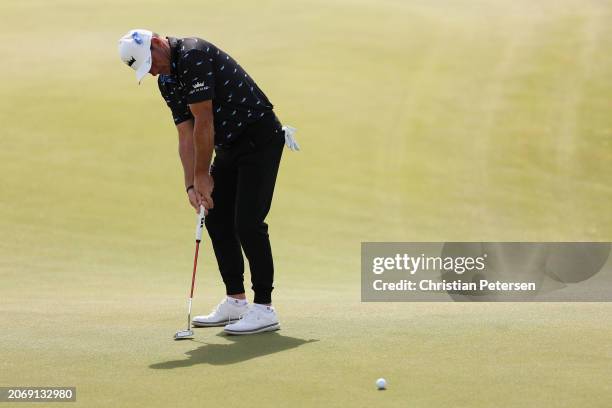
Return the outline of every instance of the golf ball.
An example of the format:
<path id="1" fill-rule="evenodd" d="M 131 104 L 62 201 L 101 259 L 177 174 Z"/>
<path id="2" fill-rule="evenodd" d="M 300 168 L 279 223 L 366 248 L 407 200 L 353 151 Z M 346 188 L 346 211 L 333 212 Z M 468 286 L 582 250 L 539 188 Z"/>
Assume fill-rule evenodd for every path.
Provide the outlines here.
<path id="1" fill-rule="evenodd" d="M 386 389 L 386 381 L 384 378 L 380 378 L 376 380 L 376 385 L 379 390 L 383 390 Z"/>

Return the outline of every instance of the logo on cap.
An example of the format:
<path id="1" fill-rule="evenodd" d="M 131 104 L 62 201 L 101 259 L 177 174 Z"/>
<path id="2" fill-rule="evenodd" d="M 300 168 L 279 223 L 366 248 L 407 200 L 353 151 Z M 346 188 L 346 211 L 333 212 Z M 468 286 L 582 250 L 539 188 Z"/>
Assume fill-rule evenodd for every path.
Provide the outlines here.
<path id="1" fill-rule="evenodd" d="M 128 66 L 132 67 L 131 66 L 136 62 L 136 59 L 132 56 L 130 60 L 126 62 Z"/>
<path id="2" fill-rule="evenodd" d="M 135 42 L 140 45 L 141 43 L 142 45 L 143 41 L 139 33 L 135 31 L 131 35 Z"/>

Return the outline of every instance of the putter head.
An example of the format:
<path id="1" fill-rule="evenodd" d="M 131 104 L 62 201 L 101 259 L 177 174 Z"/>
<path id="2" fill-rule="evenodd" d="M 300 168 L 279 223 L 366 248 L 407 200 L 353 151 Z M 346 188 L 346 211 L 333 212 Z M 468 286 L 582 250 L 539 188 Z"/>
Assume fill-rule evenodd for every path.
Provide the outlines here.
<path id="1" fill-rule="evenodd" d="M 175 333 L 174 338 L 176 340 L 189 339 L 193 337 L 194 333 L 192 330 L 188 329 L 186 330 L 182 330 Z"/>

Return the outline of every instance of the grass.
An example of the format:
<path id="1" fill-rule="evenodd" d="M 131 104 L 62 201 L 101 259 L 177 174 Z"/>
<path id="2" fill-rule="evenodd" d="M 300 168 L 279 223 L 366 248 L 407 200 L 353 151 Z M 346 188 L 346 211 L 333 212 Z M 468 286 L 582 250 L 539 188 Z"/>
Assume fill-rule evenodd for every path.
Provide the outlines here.
<path id="1" fill-rule="evenodd" d="M 79 406 L 152 407 L 185 404 L 328 406 L 605 407 L 612 402 L 610 328 L 611 307 L 606 303 L 492 304 L 360 304 L 359 251 L 361 241 L 611 241 L 612 118 L 608 109 L 612 93 L 612 4 L 601 1 L 452 1 L 420 2 L 343 0 L 296 2 L 183 2 L 170 8 L 163 2 L 81 2 L 60 0 L 51 4 L 41 1 L 6 1 L 0 4 L 1 63 L 0 118 L 3 128 L 0 140 L 0 219 L 0 385 L 76 385 Z M 280 119 L 299 128 L 300 154 L 285 152 L 269 220 L 277 270 L 275 299 L 284 329 L 274 334 L 235 339 L 217 335 L 220 329 L 197 329 L 195 341 L 172 342 L 172 334 L 182 327 L 192 258 L 194 214 L 185 200 L 172 120 L 150 77 L 138 88 L 131 71 L 117 59 L 116 40 L 136 25 L 171 35 L 197 35 L 211 40 L 239 60 L 275 104 Z M 223 295 L 209 241 L 204 242 L 194 308 L 199 313 L 209 310 Z M 377 393 L 373 381 L 382 376 L 388 379 L 389 390 Z"/>

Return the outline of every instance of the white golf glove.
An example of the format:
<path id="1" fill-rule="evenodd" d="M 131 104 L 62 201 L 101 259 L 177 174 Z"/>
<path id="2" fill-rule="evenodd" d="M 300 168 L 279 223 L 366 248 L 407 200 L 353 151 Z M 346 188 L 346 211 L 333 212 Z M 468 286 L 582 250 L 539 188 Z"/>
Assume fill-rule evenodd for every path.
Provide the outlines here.
<path id="1" fill-rule="evenodd" d="M 286 125 L 281 127 L 284 133 L 285 139 L 285 143 L 288 148 L 293 151 L 297 151 L 301 150 L 294 136 L 295 132 L 296 134 L 297 129 Z"/>

